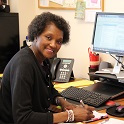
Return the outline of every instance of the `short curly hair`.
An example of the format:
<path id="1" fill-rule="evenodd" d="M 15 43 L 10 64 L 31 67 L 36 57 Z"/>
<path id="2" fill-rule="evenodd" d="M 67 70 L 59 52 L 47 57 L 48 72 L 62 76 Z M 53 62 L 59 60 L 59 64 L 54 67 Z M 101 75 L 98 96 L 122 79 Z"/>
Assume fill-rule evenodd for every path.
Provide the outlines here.
<path id="1" fill-rule="evenodd" d="M 64 20 L 66 19 L 64 19 L 60 16 L 53 14 L 49 12 L 43 12 L 43 13 L 35 17 L 32 21 L 28 27 L 28 37 L 30 41 L 34 41 L 35 38 L 41 35 L 44 30 L 45 30 L 46 26 L 52 23 L 54 23 L 58 29 L 61 29 L 59 30 L 63 31 L 63 40 L 62 44 L 65 44 L 69 42 L 70 32 L 70 25 Z"/>

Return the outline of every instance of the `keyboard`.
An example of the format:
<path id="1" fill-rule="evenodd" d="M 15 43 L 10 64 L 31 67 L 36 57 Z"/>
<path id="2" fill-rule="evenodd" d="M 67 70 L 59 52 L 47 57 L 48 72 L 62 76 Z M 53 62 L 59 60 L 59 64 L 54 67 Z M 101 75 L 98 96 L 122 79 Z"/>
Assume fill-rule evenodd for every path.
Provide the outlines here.
<path id="1" fill-rule="evenodd" d="M 62 91 L 60 94 L 64 97 L 71 100 L 78 102 L 80 102 L 81 99 L 84 103 L 94 107 L 100 107 L 100 105 L 101 105 L 106 102 L 106 101 L 110 99 L 110 96 L 104 94 L 98 93 L 91 91 L 86 90 L 82 88 L 78 88 L 71 86 L 70 87 Z"/>

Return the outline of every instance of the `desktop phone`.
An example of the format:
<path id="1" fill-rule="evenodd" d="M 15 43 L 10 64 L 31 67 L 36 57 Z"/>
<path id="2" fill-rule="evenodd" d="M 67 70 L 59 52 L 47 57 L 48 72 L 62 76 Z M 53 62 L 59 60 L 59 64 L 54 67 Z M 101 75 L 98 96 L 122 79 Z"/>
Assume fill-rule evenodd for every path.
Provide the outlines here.
<path id="1" fill-rule="evenodd" d="M 69 82 L 70 78 L 74 78 L 73 71 L 72 70 L 74 62 L 74 59 L 66 58 L 54 58 L 54 59 L 52 63 L 51 69 L 52 77 L 53 81 L 58 82 Z"/>

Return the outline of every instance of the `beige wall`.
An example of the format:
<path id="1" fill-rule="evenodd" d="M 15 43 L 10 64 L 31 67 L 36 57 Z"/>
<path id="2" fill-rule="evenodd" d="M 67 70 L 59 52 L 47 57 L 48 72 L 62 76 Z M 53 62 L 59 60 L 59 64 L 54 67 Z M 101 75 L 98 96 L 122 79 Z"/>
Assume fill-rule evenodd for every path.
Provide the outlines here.
<path id="1" fill-rule="evenodd" d="M 10 0 L 10 8 L 11 12 L 17 12 L 19 13 L 19 17 L 20 31 L 20 44 L 22 47 L 22 42 L 24 41 L 27 34 L 27 28 L 30 22 L 34 17 L 36 15 L 35 8 L 35 1 L 33 0 Z"/>
<path id="2" fill-rule="evenodd" d="M 25 37 L 27 34 L 27 27 L 30 22 L 34 16 L 39 14 L 43 12 L 44 11 L 49 11 L 56 14 L 63 16 L 69 23 L 71 26 L 71 34 L 70 39 L 71 39 L 69 44 L 65 46 L 62 46 L 62 47 L 58 54 L 58 57 L 65 57 L 74 58 L 75 60 L 74 66 L 73 70 L 76 78 L 88 78 L 88 74 L 87 76 L 89 64 L 88 51 L 88 47 L 92 46 L 91 45 L 93 28 L 93 23 L 87 23 L 82 20 L 76 19 L 74 18 L 75 12 L 74 10 L 61 10 L 43 9 L 39 9 L 38 6 L 38 0 L 11 0 L 11 9 L 13 12 L 15 11 L 19 12 L 20 22 L 20 35 L 21 43 L 25 38 Z M 124 12 L 124 1 L 122 0 L 103 0 L 105 1 L 105 5 L 104 6 L 106 12 Z M 100 54 L 101 59 L 105 61 L 107 61 L 113 63 L 116 61 L 108 55 L 102 54 Z"/>

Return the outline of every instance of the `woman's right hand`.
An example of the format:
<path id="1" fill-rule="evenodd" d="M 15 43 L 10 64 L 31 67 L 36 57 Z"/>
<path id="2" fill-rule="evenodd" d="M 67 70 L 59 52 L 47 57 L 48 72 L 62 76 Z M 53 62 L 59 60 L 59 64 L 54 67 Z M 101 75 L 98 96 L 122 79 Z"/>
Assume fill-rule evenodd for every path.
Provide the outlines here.
<path id="1" fill-rule="evenodd" d="M 73 109 L 74 117 L 75 122 L 80 122 L 84 121 L 89 120 L 94 117 L 93 112 L 91 112 L 95 109 L 94 108 L 87 105 L 84 107 L 83 107 L 81 105 L 77 106 L 77 107 Z"/>

